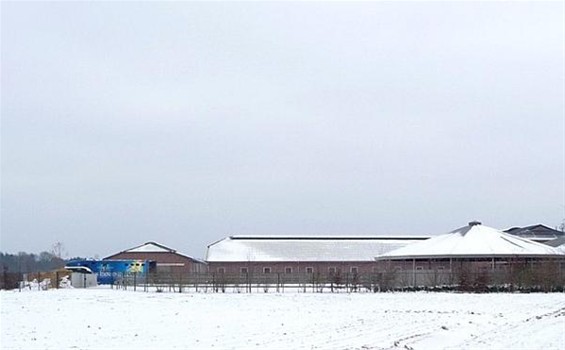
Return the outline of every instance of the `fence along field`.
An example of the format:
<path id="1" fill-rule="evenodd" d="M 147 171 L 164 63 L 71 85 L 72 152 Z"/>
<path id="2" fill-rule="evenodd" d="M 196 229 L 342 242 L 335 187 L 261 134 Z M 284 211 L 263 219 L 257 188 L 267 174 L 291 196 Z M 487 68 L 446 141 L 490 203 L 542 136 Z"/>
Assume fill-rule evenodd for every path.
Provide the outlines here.
<path id="1" fill-rule="evenodd" d="M 506 291 L 539 292 L 565 292 L 565 262 L 561 260 L 545 260 L 534 262 L 515 261 L 492 269 L 470 264 L 465 264 L 449 269 L 403 270 L 385 268 L 373 273 L 365 274 L 336 272 L 323 274 L 318 271 L 311 273 L 244 273 L 236 274 L 214 273 L 185 273 L 153 272 L 145 275 L 134 273 L 116 273 L 115 280 L 110 288 L 165 292 L 250 293 L 289 292 L 314 293 L 338 293 L 342 292 L 355 293 L 422 290 L 487 292 Z M 20 282 L 34 280 L 38 282 L 47 281 L 40 285 L 34 285 L 36 289 L 57 288 L 62 277 L 68 276 L 68 272 L 57 271 L 49 273 L 13 274 L 8 273 L 0 274 L 2 289 L 30 288 L 30 284 Z"/>
<path id="2" fill-rule="evenodd" d="M 340 272 L 325 274 L 319 272 L 307 273 L 270 273 L 260 274 L 242 273 L 238 274 L 208 273 L 175 274 L 171 273 L 151 273 L 146 276 L 138 276 L 134 274 L 123 274 L 117 278 L 113 288 L 136 289 L 176 292 L 248 293 L 289 292 L 308 292 L 312 293 L 337 292 L 371 292 L 425 290 L 454 290 L 480 292 L 512 291 L 535 292 L 561 292 L 565 290 L 565 262 L 556 260 L 547 260 L 534 263 L 514 262 L 495 269 L 465 265 L 449 270 L 409 270 L 385 269 L 371 274 L 344 273 Z"/>

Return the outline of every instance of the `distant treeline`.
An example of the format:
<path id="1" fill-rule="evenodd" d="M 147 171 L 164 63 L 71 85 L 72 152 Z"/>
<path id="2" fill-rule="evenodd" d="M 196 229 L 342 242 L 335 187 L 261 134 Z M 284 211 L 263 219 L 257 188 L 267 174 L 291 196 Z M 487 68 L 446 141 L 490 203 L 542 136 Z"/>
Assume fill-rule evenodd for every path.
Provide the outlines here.
<path id="1" fill-rule="evenodd" d="M 19 252 L 18 254 L 0 253 L 0 272 L 30 273 L 35 272 L 45 272 L 50 271 L 64 267 L 67 260 L 60 258 L 53 254 L 48 252 L 42 252 L 38 254 Z"/>

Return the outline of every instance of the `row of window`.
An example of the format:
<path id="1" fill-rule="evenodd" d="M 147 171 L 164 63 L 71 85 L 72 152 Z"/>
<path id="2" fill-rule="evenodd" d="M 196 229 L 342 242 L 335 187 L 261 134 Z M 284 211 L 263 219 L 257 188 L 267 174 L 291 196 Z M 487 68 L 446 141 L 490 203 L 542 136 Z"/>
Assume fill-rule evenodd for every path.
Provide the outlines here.
<path id="1" fill-rule="evenodd" d="M 335 267 L 328 267 L 328 274 L 334 274 L 341 269 Z M 240 274 L 248 274 L 249 272 L 248 267 L 240 267 Z M 312 274 L 314 271 L 314 267 L 306 267 L 304 271 L 308 274 Z M 271 267 L 263 267 L 263 273 L 266 274 L 272 273 Z M 285 274 L 293 274 L 293 268 L 291 267 L 285 267 Z M 350 273 L 354 274 L 358 274 L 358 267 L 350 267 Z M 217 273 L 224 274 L 226 269 L 223 267 L 217 267 Z M 416 266 L 416 270 L 424 270 L 424 266 Z M 444 266 L 440 266 L 436 268 L 439 270 L 444 270 Z M 396 267 L 395 270 L 402 270 L 402 267 Z"/>
<path id="2" fill-rule="evenodd" d="M 340 270 L 335 267 L 329 267 L 328 269 L 328 273 L 333 274 Z M 264 274 L 268 274 L 272 272 L 272 271 L 271 267 L 263 267 L 263 270 L 262 270 Z M 240 269 L 240 273 L 243 274 L 247 274 L 250 272 L 249 271 L 247 267 L 241 267 Z M 288 274 L 292 274 L 293 272 L 293 268 L 291 267 L 285 267 L 284 273 Z M 306 266 L 305 271 L 307 274 L 311 274 L 315 271 L 313 267 L 307 267 Z M 350 269 L 350 273 L 355 274 L 359 273 L 358 272 L 358 267 L 351 267 Z M 217 273 L 224 274 L 225 272 L 225 268 L 223 267 L 218 267 L 217 269 Z"/>
<path id="3" fill-rule="evenodd" d="M 124 263 L 124 266 L 145 266 L 145 263 Z M 104 263 L 103 262 L 102 267 L 107 267 L 111 264 L 105 263 Z"/>

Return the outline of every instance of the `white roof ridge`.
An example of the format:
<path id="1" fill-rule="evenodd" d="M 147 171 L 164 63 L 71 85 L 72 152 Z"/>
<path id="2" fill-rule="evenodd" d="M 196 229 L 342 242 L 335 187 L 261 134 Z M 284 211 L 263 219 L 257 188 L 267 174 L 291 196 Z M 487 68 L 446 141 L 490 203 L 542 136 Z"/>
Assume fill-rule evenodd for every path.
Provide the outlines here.
<path id="1" fill-rule="evenodd" d="M 149 241 L 142 244 L 126 250 L 123 251 L 125 252 L 167 252 L 176 253 L 176 250 L 173 249 L 153 241 Z"/>
<path id="2" fill-rule="evenodd" d="M 430 238 L 430 235 L 269 235 L 259 234 L 255 235 L 244 234 L 240 235 L 230 235 L 229 238 L 234 239 L 312 239 L 316 240 L 321 239 L 329 239 L 327 240 L 336 239 L 379 239 L 396 238 L 419 239 Z"/>
<path id="3" fill-rule="evenodd" d="M 323 261 L 373 261 L 374 256 L 415 242 L 422 241 L 429 238 L 424 236 L 412 237 L 405 236 L 401 238 L 397 237 L 387 239 L 382 236 L 377 237 L 371 236 L 346 236 L 342 238 L 334 236 L 246 236 L 231 236 L 209 245 L 206 256 L 207 262 L 246 261 L 279 262 L 284 261 L 318 262 Z"/>

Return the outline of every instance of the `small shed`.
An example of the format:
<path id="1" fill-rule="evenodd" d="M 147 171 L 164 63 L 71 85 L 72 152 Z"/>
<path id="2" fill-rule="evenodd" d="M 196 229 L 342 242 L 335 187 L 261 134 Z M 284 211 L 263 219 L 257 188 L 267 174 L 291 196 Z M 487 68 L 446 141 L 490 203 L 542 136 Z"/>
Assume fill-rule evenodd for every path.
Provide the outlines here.
<path id="1" fill-rule="evenodd" d="M 70 283 L 73 288 L 87 288 L 94 287 L 98 285 L 97 281 L 97 277 L 96 274 L 89 273 L 75 272 L 71 272 L 71 276 Z"/>
<path id="2" fill-rule="evenodd" d="M 158 273 L 198 273 L 206 271 L 206 263 L 203 261 L 177 252 L 176 250 L 155 242 L 147 242 L 143 244 L 120 252 L 106 257 L 102 260 L 134 259 L 155 261 L 156 265 L 156 269 Z"/>

